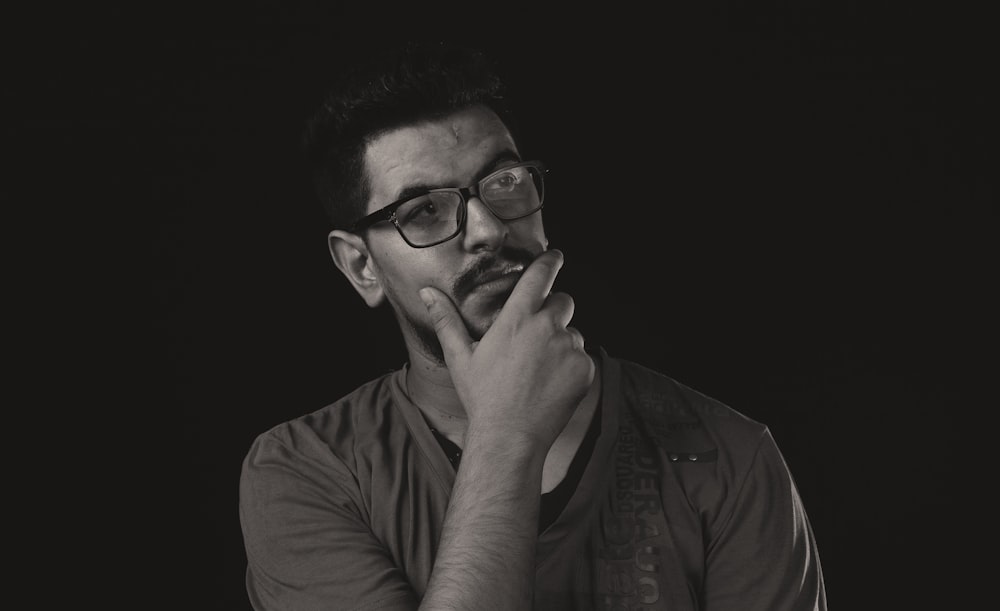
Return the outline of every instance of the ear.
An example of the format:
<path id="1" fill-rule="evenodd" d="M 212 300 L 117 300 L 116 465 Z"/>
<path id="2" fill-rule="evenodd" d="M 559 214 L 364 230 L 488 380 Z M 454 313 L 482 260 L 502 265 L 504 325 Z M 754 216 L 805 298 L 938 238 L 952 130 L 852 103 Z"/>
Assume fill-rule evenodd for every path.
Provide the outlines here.
<path id="1" fill-rule="evenodd" d="M 332 230 L 328 237 L 328 247 L 334 262 L 337 267 L 345 276 L 369 307 L 373 308 L 382 304 L 385 299 L 385 294 L 379 281 L 368 249 L 362 238 L 355 234 L 340 230 Z"/>

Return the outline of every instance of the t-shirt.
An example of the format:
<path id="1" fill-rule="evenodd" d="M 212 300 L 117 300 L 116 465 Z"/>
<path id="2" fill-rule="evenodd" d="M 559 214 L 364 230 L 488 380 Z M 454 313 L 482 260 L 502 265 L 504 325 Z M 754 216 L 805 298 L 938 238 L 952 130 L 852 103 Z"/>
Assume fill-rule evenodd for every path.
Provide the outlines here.
<path id="1" fill-rule="evenodd" d="M 661 374 L 631 362 L 611 357 L 601 350 L 602 387 L 600 433 L 578 485 L 559 515 L 537 538 L 535 610 L 826 610 L 825 591 L 814 536 L 791 475 L 767 427 Z M 404 389 L 406 366 L 372 381 L 325 408 L 277 426 L 256 438 L 245 460 L 240 487 L 240 512 L 248 560 L 247 591 L 257 611 L 416 609 L 428 584 L 456 472 Z"/>
<path id="2" fill-rule="evenodd" d="M 539 513 L 539 533 L 549 526 L 562 511 L 577 486 L 592 452 L 594 444 L 599 433 L 600 419 L 600 402 L 598 401 L 595 411 L 591 416 L 591 421 L 582 440 L 569 465 L 565 475 L 555 488 L 541 495 Z M 431 426 L 430 430 L 455 469 L 458 468 L 461 458 L 461 449 L 455 444 Z"/>

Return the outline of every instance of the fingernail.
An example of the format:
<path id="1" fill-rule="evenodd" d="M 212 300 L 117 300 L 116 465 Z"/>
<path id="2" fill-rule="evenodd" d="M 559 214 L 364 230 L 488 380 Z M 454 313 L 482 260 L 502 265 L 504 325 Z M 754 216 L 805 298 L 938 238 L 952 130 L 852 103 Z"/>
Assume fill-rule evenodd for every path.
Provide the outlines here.
<path id="1" fill-rule="evenodd" d="M 418 291 L 418 293 L 425 306 L 430 307 L 435 301 L 433 293 L 428 288 L 423 288 Z"/>

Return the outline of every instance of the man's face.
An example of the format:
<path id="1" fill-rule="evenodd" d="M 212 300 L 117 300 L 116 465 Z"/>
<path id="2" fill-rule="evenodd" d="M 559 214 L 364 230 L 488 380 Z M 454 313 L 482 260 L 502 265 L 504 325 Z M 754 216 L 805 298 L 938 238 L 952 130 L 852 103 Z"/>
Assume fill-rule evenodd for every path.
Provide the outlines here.
<path id="1" fill-rule="evenodd" d="M 396 314 L 408 344 L 414 341 L 429 356 L 442 363 L 441 350 L 425 307 L 418 294 L 419 289 L 430 285 L 447 294 L 458 308 L 473 338 L 480 339 L 495 319 L 524 269 L 547 247 L 540 212 L 518 220 L 504 222 L 494 216 L 477 196 L 468 200 L 468 213 L 463 232 L 447 242 L 427 248 L 414 248 L 408 245 L 389 222 L 369 228 L 367 242 L 375 274 Z M 404 190 L 416 188 L 467 187 L 501 167 L 521 161 L 510 133 L 494 112 L 481 107 L 456 112 L 440 120 L 401 128 L 382 135 L 369 144 L 365 156 L 366 171 L 371 184 L 370 213 L 402 197 Z"/>

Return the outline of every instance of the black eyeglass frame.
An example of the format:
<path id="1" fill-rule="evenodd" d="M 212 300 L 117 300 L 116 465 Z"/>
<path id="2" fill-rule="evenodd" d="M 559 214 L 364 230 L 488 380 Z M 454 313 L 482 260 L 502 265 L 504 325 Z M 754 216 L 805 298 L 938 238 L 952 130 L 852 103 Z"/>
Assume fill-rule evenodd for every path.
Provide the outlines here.
<path id="1" fill-rule="evenodd" d="M 433 189 L 395 201 L 356 221 L 348 230 L 352 233 L 359 233 L 380 222 L 387 221 L 391 222 L 405 242 L 413 248 L 425 248 L 438 245 L 454 238 L 462 232 L 467 218 L 467 207 L 469 197 L 477 196 L 495 217 L 503 221 L 512 221 L 527 217 L 541 210 L 544 206 L 544 175 L 549 171 L 542 162 L 536 160 L 521 162 L 500 168 L 481 179 L 474 185 L 463 187 Z M 459 218 L 454 233 L 442 239 L 429 244 L 417 245 L 408 240 L 400 225 L 395 213 L 398 208 L 409 201 L 429 194 L 427 193 L 453 192 L 460 196 Z M 519 167 L 532 167 L 538 171 L 540 182 L 539 206 L 531 211 L 511 217 L 501 216 L 480 194 L 482 185 L 500 173 Z"/>

